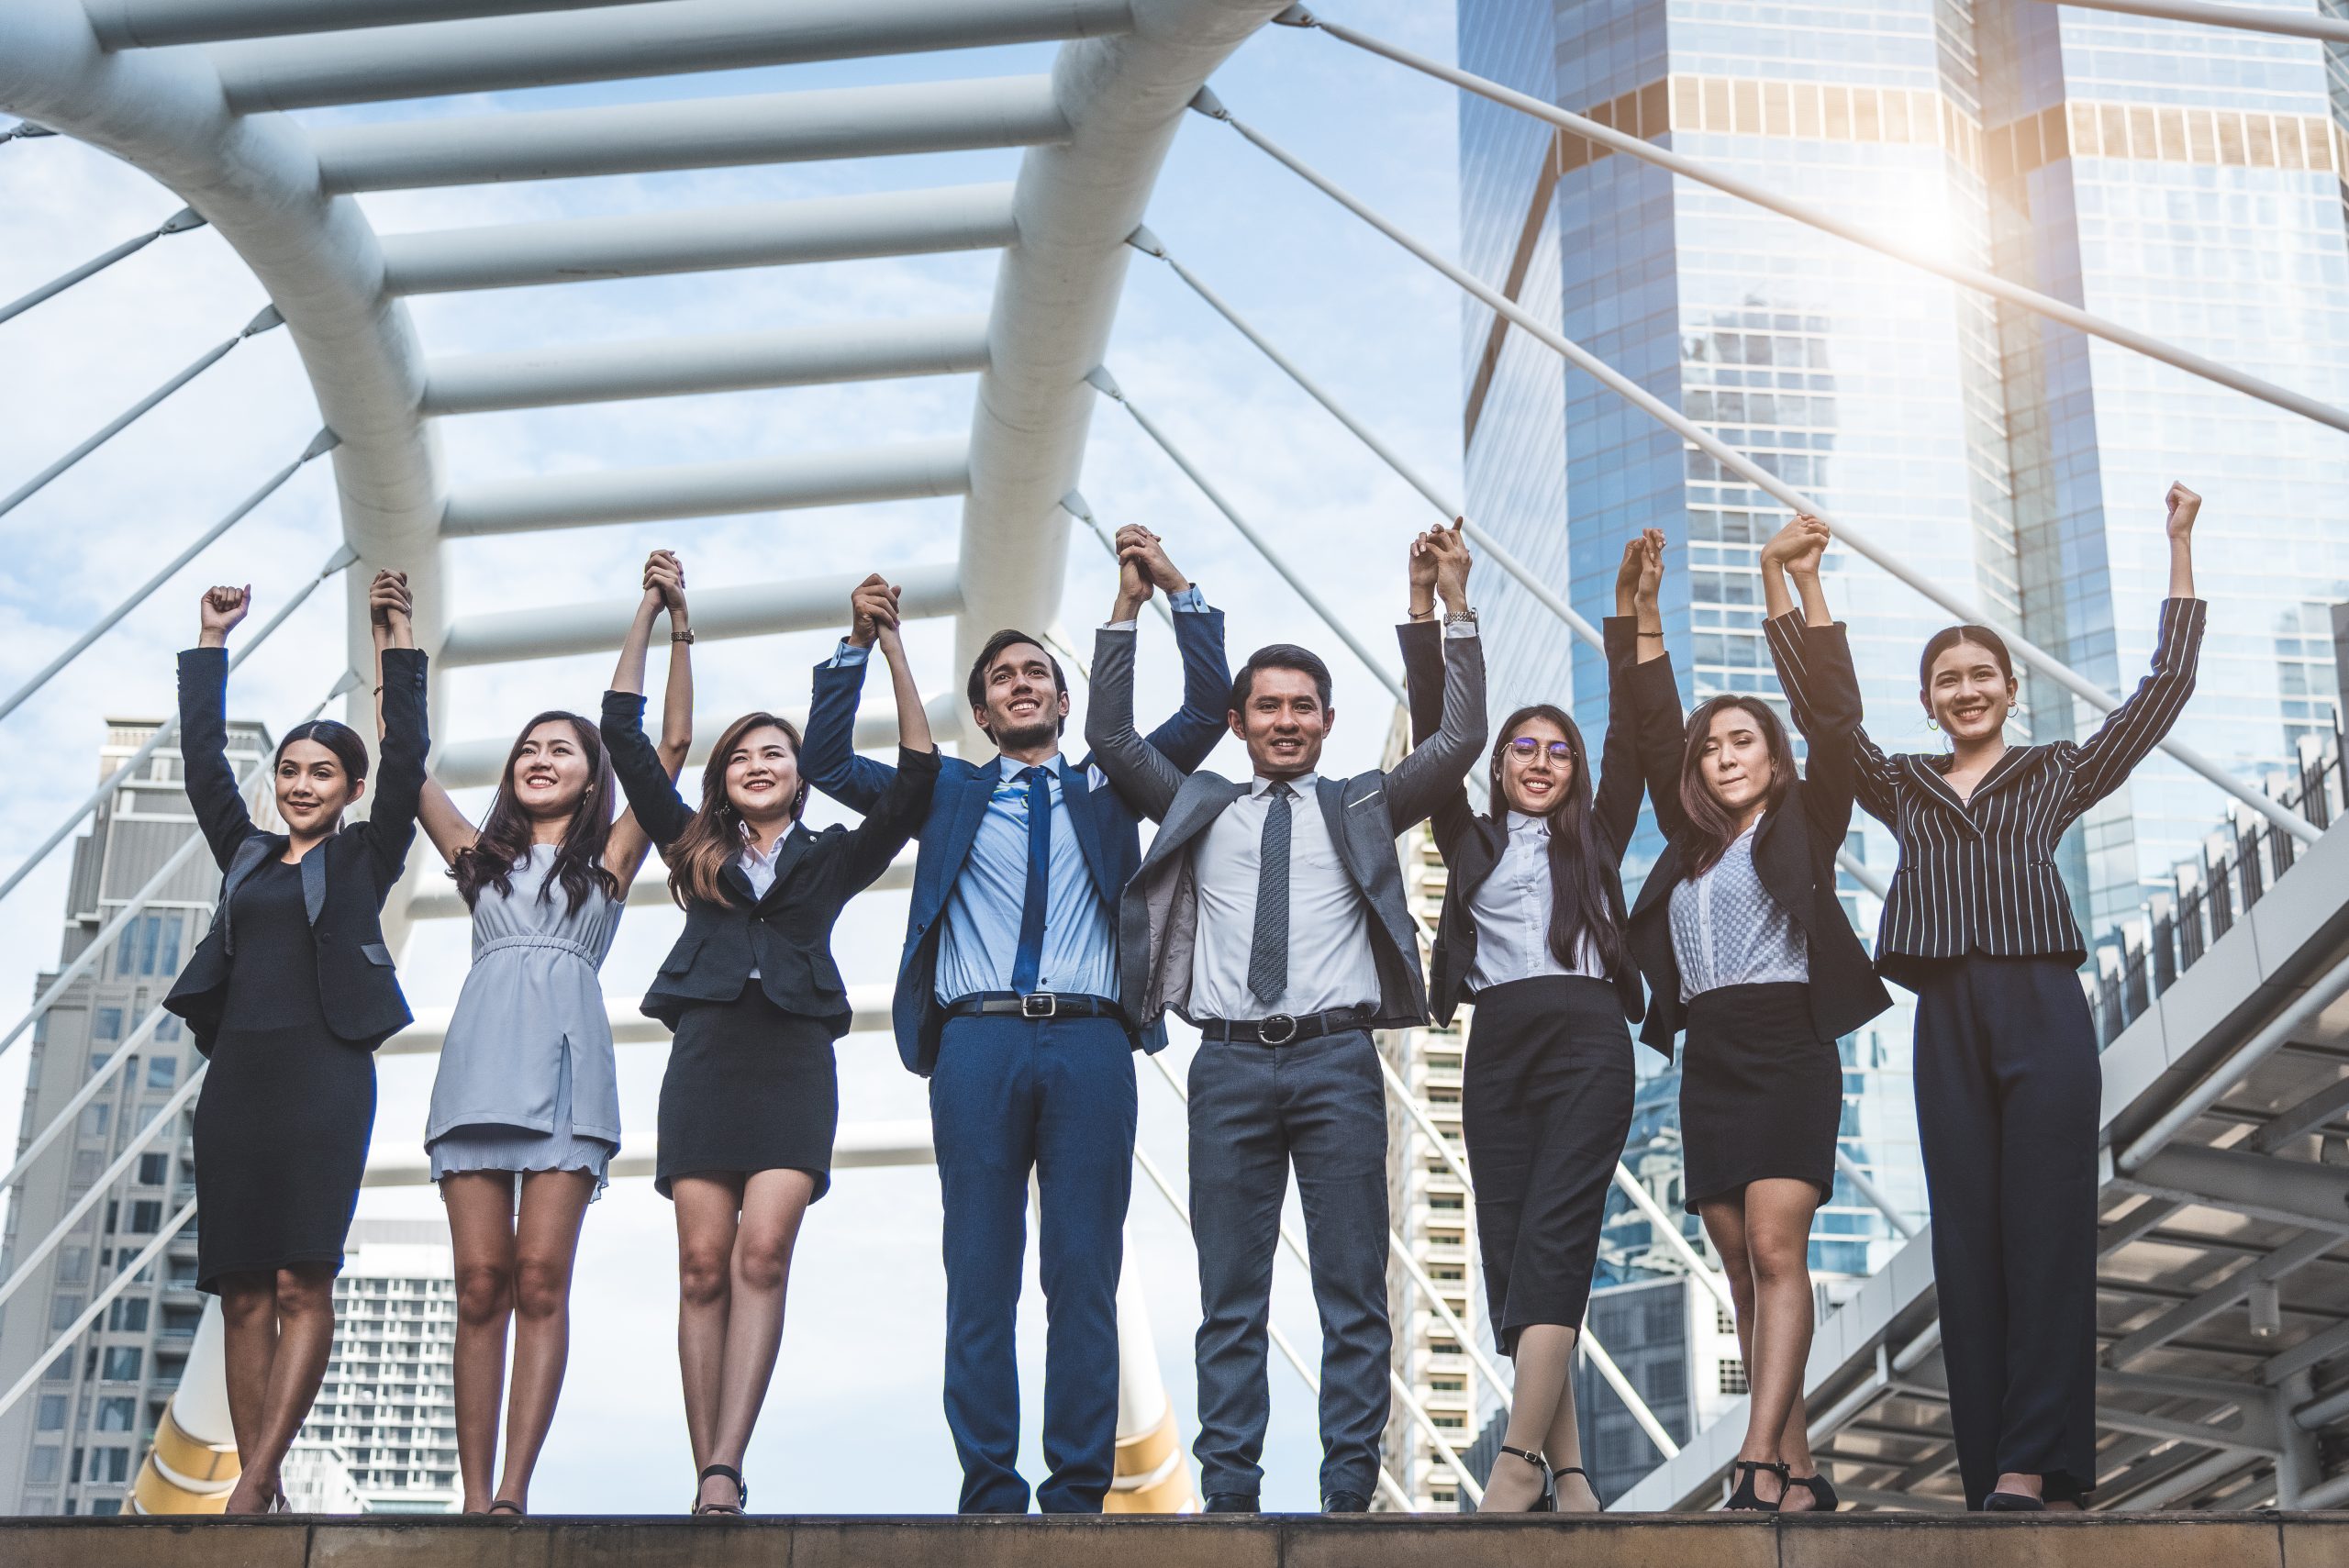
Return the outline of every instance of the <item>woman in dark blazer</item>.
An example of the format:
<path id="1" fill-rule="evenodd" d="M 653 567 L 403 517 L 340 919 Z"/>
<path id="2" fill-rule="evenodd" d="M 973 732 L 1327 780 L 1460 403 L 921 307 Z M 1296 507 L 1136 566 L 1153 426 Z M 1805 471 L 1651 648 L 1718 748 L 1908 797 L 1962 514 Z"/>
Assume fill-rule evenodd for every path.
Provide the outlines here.
<path id="1" fill-rule="evenodd" d="M 1643 710 L 1676 730 L 1677 712 L 1655 604 L 1662 536 L 1653 531 L 1627 546 L 1617 584 L 1618 613 L 1605 627 L 1612 702 L 1597 788 L 1580 732 L 1566 713 L 1547 704 L 1521 708 L 1497 728 L 1486 814 L 1473 813 L 1464 789 L 1432 812 L 1431 828 L 1449 872 L 1432 960 L 1431 999 L 1437 1024 L 1447 1027 L 1464 999 L 1475 1006 L 1464 1067 L 1463 1119 L 1495 1337 L 1517 1370 L 1509 1426 L 1486 1483 L 1484 1511 L 1595 1511 L 1598 1503 L 1582 1466 L 1569 1377 L 1574 1344 L 1585 1315 L 1608 1192 L 1631 1122 L 1635 1078 L 1627 1020 L 1642 1017 L 1640 979 L 1624 940 L 1620 865 L 1637 822 L 1642 784 L 1633 717 Z M 1436 728 L 1442 702 L 1442 646 L 1432 615 L 1433 562 L 1423 549 L 1413 556 L 1411 622 L 1401 630 L 1416 744 Z M 1635 686 L 1653 687 L 1643 702 L 1626 694 Z"/>
<path id="2" fill-rule="evenodd" d="M 1813 1212 L 1832 1192 L 1843 1095 L 1838 1038 L 1887 1009 L 1891 1002 L 1837 898 L 1835 858 L 1854 810 L 1848 751 L 1815 738 L 1808 774 L 1798 772 L 1784 727 L 1759 697 L 1722 695 L 1698 706 L 1680 739 L 1645 753 L 1650 791 L 1666 842 L 1632 909 L 1628 935 L 1653 995 L 1642 1039 L 1665 1052 L 1685 1028 L 1681 1093 L 1685 1206 L 1700 1217 L 1729 1281 L 1750 1390 L 1747 1432 L 1734 1466 L 1731 1508 L 1795 1511 L 1835 1508 L 1839 1500 L 1810 1458 L 1800 1385 L 1816 1315 L 1807 1258 Z M 1828 531 L 1813 518 L 1798 517 L 1763 548 L 1761 568 L 1769 612 L 1791 617 L 1790 570 L 1819 623 L 1827 619 L 1816 578 Z M 1848 659 L 1820 658 L 1811 672 L 1819 700 L 1817 736 L 1849 731 L 1860 719 L 1859 690 Z"/>
<path id="3" fill-rule="evenodd" d="M 1972 625 L 1948 628 L 1929 640 L 1920 664 L 1920 703 L 1951 746 L 1946 754 L 1886 756 L 1860 728 L 1818 732 L 1820 662 L 1843 647 L 1842 626 L 1770 623 L 1792 709 L 1810 737 L 1814 769 L 1829 748 L 1848 749 L 1860 806 L 1893 830 L 1900 854 L 1876 945 L 1879 971 L 1917 993 L 1914 1074 L 1954 1437 L 1969 1507 L 2006 1511 L 2077 1507 L 2095 1483 L 2096 1195 L 2101 1089 L 2097 1034 L 2076 970 L 2087 956 L 2054 858 L 2063 834 L 2162 741 L 2193 691 L 2206 606 L 2194 595 L 2190 537 L 2201 498 L 2176 484 L 2166 495 L 2169 578 L 2149 674 L 2086 740 L 2009 747 L 2003 728 L 2018 696 L 2009 651 L 1993 629 Z"/>
<path id="4" fill-rule="evenodd" d="M 662 853 L 686 923 L 641 1006 L 675 1035 L 660 1097 L 655 1187 L 675 1204 L 680 1273 L 679 1351 L 688 1429 L 699 1474 L 694 1512 L 740 1515 L 748 1502 L 740 1467 L 779 1351 L 790 1258 L 805 1209 L 826 1193 L 839 1106 L 833 1042 L 849 1030 L 852 1014 L 829 942 L 846 902 L 878 878 L 924 818 L 941 762 L 894 622 L 877 639 L 892 673 L 901 740 L 896 776 L 859 827 L 809 831 L 799 819 L 807 791 L 797 767 L 801 735 L 787 720 L 759 711 L 729 725 L 706 763 L 698 808 L 682 798 L 642 727 L 643 695 L 628 689 L 605 694 L 601 730 L 614 770 L 639 823 Z"/>
<path id="5" fill-rule="evenodd" d="M 329 1356 L 335 1324 L 332 1293 L 367 1156 L 376 1100 L 373 1050 L 410 1020 L 379 919 L 412 842 L 427 755 L 426 657 L 413 647 L 404 585 L 391 573 L 378 574 L 370 595 L 379 674 L 382 762 L 370 819 L 343 829 L 343 813 L 367 791 L 368 751 L 350 727 L 324 718 L 295 727 L 280 742 L 271 773 L 282 834 L 255 826 L 226 755 L 226 639 L 250 607 L 249 589 L 214 586 L 203 596 L 200 645 L 179 657 L 179 693 L 185 792 L 225 879 L 213 925 L 163 1005 L 186 1021 L 208 1062 L 193 1126 L 199 1207 L 198 1286 L 221 1297 L 230 1417 L 243 1466 L 226 1512 L 282 1510 L 281 1462 L 317 1395 Z"/>

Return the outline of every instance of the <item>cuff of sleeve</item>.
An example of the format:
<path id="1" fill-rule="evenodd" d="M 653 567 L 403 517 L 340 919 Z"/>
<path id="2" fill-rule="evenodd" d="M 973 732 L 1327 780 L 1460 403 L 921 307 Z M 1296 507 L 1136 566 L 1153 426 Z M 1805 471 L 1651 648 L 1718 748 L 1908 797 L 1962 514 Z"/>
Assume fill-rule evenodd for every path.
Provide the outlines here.
<path id="1" fill-rule="evenodd" d="M 1197 584 L 1194 582 L 1185 589 L 1168 595 L 1169 607 L 1175 613 L 1205 613 L 1208 606 Z"/>
<path id="2" fill-rule="evenodd" d="M 827 663 L 827 668 L 851 668 L 865 665 L 870 656 L 871 649 L 857 646 L 844 639 L 840 641 L 832 657 Z"/>
<path id="3" fill-rule="evenodd" d="M 602 716 L 605 722 L 640 725 L 647 700 L 642 694 L 607 690 L 602 700 Z"/>
<path id="4" fill-rule="evenodd" d="M 1475 639 L 1479 635 L 1477 623 L 1472 620 L 1447 621 L 1443 624 L 1442 634 L 1446 640 Z"/>
<path id="5" fill-rule="evenodd" d="M 1102 630 L 1129 632 L 1133 631 L 1138 628 L 1138 619 L 1128 619 L 1103 624 Z"/>
<path id="6" fill-rule="evenodd" d="M 900 745 L 897 765 L 899 773 L 939 773 L 941 763 L 941 752 L 936 749 L 915 750 Z"/>
<path id="7" fill-rule="evenodd" d="M 381 654 L 386 685 L 395 677 L 422 690 L 427 683 L 428 656 L 418 649 L 387 648 Z"/>

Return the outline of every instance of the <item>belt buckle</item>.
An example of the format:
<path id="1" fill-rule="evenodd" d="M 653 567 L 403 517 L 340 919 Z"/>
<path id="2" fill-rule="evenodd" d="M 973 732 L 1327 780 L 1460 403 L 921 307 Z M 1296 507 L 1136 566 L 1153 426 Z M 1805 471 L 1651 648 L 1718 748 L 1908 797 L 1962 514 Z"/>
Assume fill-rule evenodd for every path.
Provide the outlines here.
<path id="1" fill-rule="evenodd" d="M 1258 1032 L 1261 1042 L 1269 1046 L 1277 1046 L 1288 1043 L 1296 1039 L 1299 1027 L 1299 1021 L 1295 1016 L 1285 1014 L 1274 1014 L 1258 1022 Z M 1276 1034 L 1273 1031 L 1277 1024 L 1280 1032 Z"/>
<path id="2" fill-rule="evenodd" d="M 1048 1019 L 1057 1016 L 1057 995 L 1047 993 L 1023 994 L 1020 998 L 1020 1016 L 1030 1019 Z"/>

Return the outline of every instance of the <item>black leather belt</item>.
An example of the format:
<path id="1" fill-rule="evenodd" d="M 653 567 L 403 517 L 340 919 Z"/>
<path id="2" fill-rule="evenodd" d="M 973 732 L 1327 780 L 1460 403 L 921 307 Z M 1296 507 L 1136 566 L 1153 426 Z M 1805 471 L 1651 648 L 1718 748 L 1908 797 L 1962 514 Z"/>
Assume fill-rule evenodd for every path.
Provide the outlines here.
<path id="1" fill-rule="evenodd" d="M 1369 1008 L 1355 1006 L 1297 1016 L 1276 1014 L 1259 1020 L 1203 1019 L 1197 1022 L 1204 1039 L 1260 1044 L 1277 1047 L 1328 1034 L 1366 1028 L 1372 1016 Z"/>
<path id="2" fill-rule="evenodd" d="M 1023 995 L 1002 993 L 965 996 L 947 1005 L 950 1017 L 1008 1016 L 1037 1019 L 1068 1017 L 1116 1016 L 1116 1003 L 1089 995 L 1041 993 Z"/>

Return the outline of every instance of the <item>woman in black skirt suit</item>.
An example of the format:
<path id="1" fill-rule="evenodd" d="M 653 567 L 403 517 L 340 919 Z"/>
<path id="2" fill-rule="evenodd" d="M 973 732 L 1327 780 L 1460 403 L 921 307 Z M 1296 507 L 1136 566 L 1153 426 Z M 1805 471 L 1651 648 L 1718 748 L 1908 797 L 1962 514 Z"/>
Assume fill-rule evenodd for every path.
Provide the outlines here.
<path id="1" fill-rule="evenodd" d="M 1473 814 L 1464 790 L 1432 813 L 1432 832 L 1450 873 L 1432 961 L 1431 1000 L 1436 1023 L 1447 1026 L 1464 997 L 1476 1009 L 1464 1066 L 1463 1117 L 1493 1330 L 1516 1370 L 1510 1422 L 1486 1484 L 1482 1511 L 1596 1511 L 1598 1502 L 1583 1470 L 1570 1380 L 1573 1348 L 1586 1312 L 1608 1192 L 1631 1123 L 1635 1078 L 1628 1020 L 1642 1016 L 1640 979 L 1624 940 L 1620 864 L 1637 821 L 1643 784 L 1632 726 L 1642 711 L 1676 730 L 1677 711 L 1655 603 L 1662 536 L 1653 531 L 1627 546 L 1617 584 L 1618 613 L 1605 627 L 1612 702 L 1597 789 L 1580 732 L 1567 714 L 1546 703 L 1520 709 L 1497 729 L 1487 815 Z M 1434 574 L 1446 554 L 1439 539 L 1413 554 L 1411 623 L 1401 630 L 1416 741 L 1437 727 L 1442 652 L 1432 616 Z M 1625 694 L 1640 684 L 1651 688 L 1642 702 Z"/>
<path id="2" fill-rule="evenodd" d="M 185 1020 L 209 1064 L 194 1118 L 200 1288 L 221 1296 L 230 1416 L 243 1470 L 225 1506 L 229 1514 L 281 1510 L 280 1464 L 318 1391 L 335 1332 L 332 1294 L 368 1151 L 376 1098 L 373 1051 L 410 1019 L 378 920 L 412 842 L 428 750 L 425 656 L 413 648 L 404 584 L 381 573 L 370 593 L 381 693 L 382 765 L 370 819 L 343 830 L 344 811 L 366 793 L 368 751 L 350 727 L 324 719 L 295 726 L 279 743 L 273 769 L 275 806 L 287 831 L 266 832 L 254 825 L 226 755 L 226 639 L 250 607 L 249 589 L 214 586 L 203 597 L 199 647 L 179 656 L 179 696 L 186 793 L 225 879 L 214 923 L 163 1004 Z"/>
<path id="3" fill-rule="evenodd" d="M 1842 649 L 1841 626 L 1771 627 L 1773 641 L 1798 651 L 1798 663 L 1780 662 L 1794 715 L 1810 737 L 1814 769 L 1831 746 L 1848 754 L 1861 806 L 1893 830 L 1901 858 L 1883 914 L 1876 951 L 1881 973 L 1917 993 L 1913 1071 L 1954 1441 L 1969 1507 L 2017 1512 L 2077 1508 L 2095 1482 L 2096 1201 L 2101 1084 L 2096 1029 L 2076 972 L 2087 954 L 2054 858 L 2064 833 L 2162 741 L 2193 692 L 2206 605 L 2195 596 L 2190 539 L 2201 498 L 2177 484 L 2166 495 L 2169 581 L 2147 677 L 2085 740 L 2009 747 L 2003 729 L 2018 695 L 2009 649 L 1991 628 L 1952 626 L 1929 639 L 1920 661 L 1920 704 L 1951 743 L 1946 755 L 1885 755 L 1860 728 L 1820 729 L 1821 650 Z"/>
<path id="4" fill-rule="evenodd" d="M 642 694 L 607 691 L 600 727 L 614 769 L 639 822 L 662 853 L 686 924 L 641 1006 L 675 1035 L 660 1097 L 655 1187 L 675 1204 L 680 1273 L 679 1351 L 686 1418 L 699 1475 L 694 1512 L 740 1515 L 749 1497 L 739 1469 L 779 1352 L 790 1258 L 805 1209 L 826 1193 L 838 1112 L 834 1041 L 848 1031 L 852 1013 L 829 946 L 833 925 L 848 900 L 880 876 L 926 814 L 940 762 L 895 624 L 884 623 L 877 640 L 892 673 L 902 749 L 892 786 L 860 826 L 811 832 L 799 821 L 807 791 L 797 768 L 801 735 L 788 720 L 759 711 L 729 724 L 706 763 L 698 810 L 681 797 L 642 728 Z"/>
<path id="5" fill-rule="evenodd" d="M 1725 1267 L 1751 1392 L 1747 1432 L 1733 1468 L 1732 1508 L 1790 1512 L 1836 1508 L 1838 1498 L 1809 1456 L 1801 1387 L 1816 1313 L 1807 1260 L 1813 1212 L 1832 1194 L 1844 1081 L 1837 1040 L 1891 1005 L 1837 898 L 1835 856 L 1851 822 L 1854 792 L 1847 750 L 1831 742 L 1860 721 L 1859 689 L 1847 654 L 1820 653 L 1808 673 L 1819 700 L 1809 774 L 1798 773 L 1784 727 L 1759 697 L 1717 695 L 1690 716 L 1683 740 L 1648 753 L 1649 785 L 1667 842 L 1632 908 L 1629 937 L 1653 994 L 1642 1039 L 1664 1051 L 1685 1027 L 1681 1097 L 1685 1205 L 1700 1218 Z M 1797 518 L 1764 547 L 1760 565 L 1783 679 L 1790 653 L 1776 635 L 1796 620 L 1786 575 L 1792 571 L 1815 625 L 1828 620 L 1817 577 L 1828 530 L 1808 517 Z"/>

